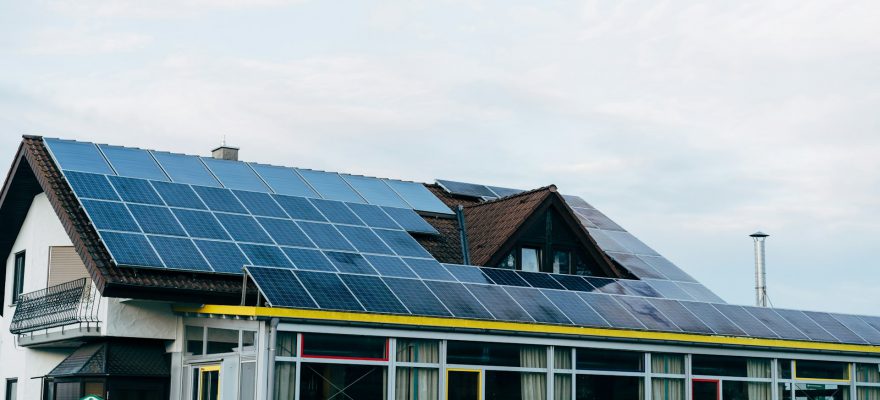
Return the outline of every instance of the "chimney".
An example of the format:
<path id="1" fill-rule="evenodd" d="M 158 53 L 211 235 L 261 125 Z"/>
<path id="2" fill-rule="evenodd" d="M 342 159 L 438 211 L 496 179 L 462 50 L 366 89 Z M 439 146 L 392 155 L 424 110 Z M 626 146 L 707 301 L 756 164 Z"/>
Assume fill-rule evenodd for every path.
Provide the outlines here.
<path id="1" fill-rule="evenodd" d="M 239 148 L 235 147 L 227 146 L 226 144 L 225 135 L 220 146 L 212 150 L 212 156 L 214 159 L 227 160 L 238 161 L 238 154 Z"/>
<path id="2" fill-rule="evenodd" d="M 756 305 L 759 307 L 767 307 L 768 303 L 767 295 L 765 257 L 765 240 L 769 235 L 760 231 L 750 234 L 754 242 L 755 264 L 755 277 Z"/>

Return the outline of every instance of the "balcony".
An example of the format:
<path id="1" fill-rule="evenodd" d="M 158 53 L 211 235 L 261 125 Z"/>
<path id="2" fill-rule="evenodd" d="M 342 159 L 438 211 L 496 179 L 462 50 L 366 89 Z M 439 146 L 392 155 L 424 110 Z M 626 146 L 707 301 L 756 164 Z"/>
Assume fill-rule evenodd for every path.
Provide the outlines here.
<path id="1" fill-rule="evenodd" d="M 10 326 L 10 332 L 18 336 L 18 344 L 25 347 L 42 345 L 63 346 L 79 345 L 87 336 L 100 336 L 100 328 L 99 313 L 101 298 L 93 284 L 84 277 L 76 280 L 49 287 L 45 289 L 23 294 L 18 299 Z"/>

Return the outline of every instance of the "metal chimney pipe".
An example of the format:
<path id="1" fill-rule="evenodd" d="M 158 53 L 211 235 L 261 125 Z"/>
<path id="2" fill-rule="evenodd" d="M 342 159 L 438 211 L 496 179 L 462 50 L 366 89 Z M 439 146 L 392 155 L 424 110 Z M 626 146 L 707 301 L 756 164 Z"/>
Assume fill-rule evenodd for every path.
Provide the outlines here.
<path id="1" fill-rule="evenodd" d="M 754 242 L 755 264 L 755 277 L 756 305 L 759 307 L 767 307 L 768 303 L 767 296 L 765 259 L 765 240 L 769 235 L 760 231 L 750 234 Z"/>

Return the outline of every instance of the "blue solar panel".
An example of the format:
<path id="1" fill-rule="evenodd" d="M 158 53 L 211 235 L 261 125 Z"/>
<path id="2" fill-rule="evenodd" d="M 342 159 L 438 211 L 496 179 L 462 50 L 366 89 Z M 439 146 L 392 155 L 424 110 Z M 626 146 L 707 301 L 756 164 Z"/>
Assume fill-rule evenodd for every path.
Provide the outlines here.
<path id="1" fill-rule="evenodd" d="M 249 260 L 243 254 L 235 243 L 201 240 L 194 240 L 194 242 L 212 267 L 215 272 L 239 274 L 244 265 L 250 264 Z"/>
<path id="2" fill-rule="evenodd" d="M 108 176 L 108 178 L 122 199 L 127 202 L 160 205 L 164 205 L 163 201 L 155 191 L 148 181 L 141 179 L 127 178 L 115 176 Z"/>
<path id="3" fill-rule="evenodd" d="M 589 282 L 592 286 L 596 287 L 600 292 L 608 294 L 628 294 L 620 284 L 616 280 L 608 278 L 590 277 L 585 277 L 584 279 Z"/>
<path id="4" fill-rule="evenodd" d="M 80 200 L 83 207 L 95 227 L 100 230 L 113 230 L 135 232 L 140 232 L 139 227 L 123 203 L 92 200 Z"/>
<path id="5" fill-rule="evenodd" d="M 253 217 L 244 215 L 219 213 L 215 213 L 215 215 L 222 225 L 232 237 L 234 240 L 242 242 L 260 243 L 273 244 L 273 242 Z"/>
<path id="6" fill-rule="evenodd" d="M 508 188 L 493 186 L 485 186 L 493 192 L 499 197 L 505 197 L 517 194 L 523 192 L 523 190 L 517 189 Z"/>
<path id="7" fill-rule="evenodd" d="M 428 279 L 450 281 L 457 281 L 440 263 L 433 259 L 403 258 L 404 262 L 420 277 L 423 279 Z"/>
<path id="8" fill-rule="evenodd" d="M 365 255 L 365 257 L 374 268 L 383 276 L 415 278 L 418 276 L 398 257 L 374 255 Z"/>
<path id="9" fill-rule="evenodd" d="M 368 226 L 376 228 L 385 228 L 398 230 L 402 228 L 383 211 L 377 206 L 365 204 L 351 203 L 346 203 L 347 206 Z"/>
<path id="10" fill-rule="evenodd" d="M 369 253 L 384 254 L 390 255 L 394 254 L 370 228 L 342 225 L 338 225 L 337 228 L 359 252 Z"/>
<path id="11" fill-rule="evenodd" d="M 277 244 L 281 245 L 301 247 L 315 247 L 310 240 L 305 234 L 293 221 L 286 219 L 279 219 L 258 217 L 257 219 L 259 222 Z"/>
<path id="12" fill-rule="evenodd" d="M 94 143 L 82 142 L 50 138 L 44 138 L 44 142 L 49 149 L 54 159 L 59 165 L 60 169 L 67 171 L 75 171 L 105 174 L 115 174 Z"/>
<path id="13" fill-rule="evenodd" d="M 480 197 L 491 198 L 495 198 L 496 194 L 483 185 L 461 182 L 442 180 L 437 179 L 436 182 L 449 192 L 454 194 L 482 198 Z"/>
<path id="14" fill-rule="evenodd" d="M 354 253 L 333 252 L 324 252 L 327 257 L 340 272 L 361 274 L 376 275 L 377 273 L 362 255 Z"/>
<path id="15" fill-rule="evenodd" d="M 297 223 L 319 248 L 333 250 L 346 250 L 353 251 L 355 250 L 339 232 L 333 225 L 329 224 L 310 222 L 301 222 Z"/>
<path id="16" fill-rule="evenodd" d="M 444 267 L 459 281 L 465 283 L 490 284 L 495 284 L 492 280 L 482 272 L 480 268 L 472 266 L 449 264 L 444 264 Z"/>
<path id="17" fill-rule="evenodd" d="M 164 152 L 153 151 L 152 154 L 170 177 L 173 182 L 215 187 L 219 187 L 221 185 L 208 170 L 198 157 L 194 156 Z"/>
<path id="18" fill-rule="evenodd" d="M 595 287 L 589 284 L 586 280 L 579 276 L 571 275 L 567 275 L 555 274 L 552 276 L 568 290 L 587 292 L 591 292 L 596 291 Z"/>
<path id="19" fill-rule="evenodd" d="M 573 207 L 577 207 L 591 209 L 595 208 L 580 197 L 573 195 L 563 195 L 564 200 L 569 206 Z"/>
<path id="20" fill-rule="evenodd" d="M 576 292 L 580 297 L 612 326 L 618 328 L 645 329 L 644 325 L 622 306 L 610 296 L 596 293 L 580 292 Z"/>
<path id="21" fill-rule="evenodd" d="M 169 208 L 153 206 L 132 204 L 128 204 L 129 210 L 139 224 L 144 233 L 148 233 L 181 236 L 187 236 L 187 234 L 174 217 Z"/>
<path id="22" fill-rule="evenodd" d="M 209 157 L 202 157 L 202 160 L 209 169 L 222 184 L 225 188 L 261 192 L 270 192 L 270 190 L 246 163 L 237 161 L 217 159 Z"/>
<path id="23" fill-rule="evenodd" d="M 212 269 L 201 255 L 190 239 L 159 236 L 148 236 L 149 240 L 167 268 L 182 269 L 200 271 L 212 271 Z"/>
<path id="24" fill-rule="evenodd" d="M 636 296 L 651 297 L 664 297 L 652 287 L 643 281 L 637 280 L 624 280 L 622 279 L 617 281 L 624 289 L 626 293 L 632 295 Z"/>
<path id="25" fill-rule="evenodd" d="M 431 254 L 426 251 L 420 244 L 407 233 L 403 231 L 397 231 L 381 229 L 374 229 L 374 232 L 395 252 L 399 255 L 403 256 L 432 258 Z"/>
<path id="26" fill-rule="evenodd" d="M 336 223 L 356 225 L 363 225 L 363 223 L 344 203 L 330 200 L 312 199 L 311 201 L 330 222 Z"/>
<path id="27" fill-rule="evenodd" d="M 453 282 L 423 281 L 441 301 L 456 317 L 463 318 L 469 318 L 492 319 L 493 317 L 461 283 Z"/>
<path id="28" fill-rule="evenodd" d="M 666 280 L 644 280 L 664 297 L 667 298 L 681 300 L 693 300 L 695 299 L 678 286 L 675 282 Z"/>
<path id="29" fill-rule="evenodd" d="M 662 274 L 667 278 L 671 280 L 689 282 L 696 282 L 695 279 L 668 260 L 662 257 L 641 255 L 638 257 L 643 260 L 655 270 Z"/>
<path id="30" fill-rule="evenodd" d="M 747 335 L 755 337 L 776 338 L 780 336 L 770 329 L 741 306 L 722 304 L 713 304 L 712 306 L 743 330 Z"/>
<path id="31" fill-rule="evenodd" d="M 723 299 L 722 299 L 716 295 L 703 285 L 698 283 L 676 282 L 676 284 L 697 300 L 700 301 L 715 303 L 724 303 Z"/>
<path id="32" fill-rule="evenodd" d="M 428 288 L 424 283 L 418 280 L 412 279 L 393 278 L 385 277 L 383 280 L 401 301 L 405 304 L 411 313 L 418 315 L 443 316 L 452 316 L 446 308 Z"/>
<path id="33" fill-rule="evenodd" d="M 147 240 L 146 236 L 139 234 L 135 234 L 112 232 L 105 232 L 100 232 L 101 238 L 117 265 L 124 266 L 151 267 L 165 267 Z"/>
<path id="34" fill-rule="evenodd" d="M 256 192 L 242 191 L 235 190 L 234 193 L 239 200 L 247 209 L 252 215 L 284 218 L 288 218 L 287 214 L 282 209 L 272 198 L 269 194 Z"/>
<path id="35" fill-rule="evenodd" d="M 774 311 L 773 309 L 757 307 L 742 307 L 779 336 L 784 339 L 803 340 L 808 340 L 810 339 L 794 326 Z M 727 315 L 726 311 L 721 311 Z"/>
<path id="36" fill-rule="evenodd" d="M 567 317 L 548 299 L 538 289 L 519 287 L 503 287 L 528 313 L 535 321 L 556 324 L 571 324 Z"/>
<path id="37" fill-rule="evenodd" d="M 790 322 L 806 335 L 812 340 L 828 342 L 835 342 L 839 340 L 820 326 L 801 311 L 794 310 L 776 309 L 775 311 L 781 316 Z"/>
<path id="38" fill-rule="evenodd" d="M 168 206 L 196 209 L 207 209 L 198 196 L 189 185 L 163 182 L 152 182 L 153 187 L 159 194 Z"/>
<path id="39" fill-rule="evenodd" d="M 388 288 L 385 284 L 379 277 L 357 275 L 339 274 L 344 282 L 367 311 L 387 313 L 408 314 L 408 311 Z"/>
<path id="40" fill-rule="evenodd" d="M 600 229 L 607 231 L 609 230 L 614 231 L 623 231 L 625 230 L 609 218 L 599 211 L 595 209 L 583 208 L 578 208 L 578 213 L 587 218 Z"/>
<path id="41" fill-rule="evenodd" d="M 609 236 L 607 235 L 607 231 L 599 229 L 587 228 L 590 235 L 596 242 L 599 247 L 604 251 L 609 252 L 620 252 L 625 253 L 630 252 L 626 248 L 615 241 Z"/>
<path id="42" fill-rule="evenodd" d="M 529 287 L 530 285 L 520 276 L 515 272 L 517 271 L 494 268 L 484 268 L 486 267 L 480 269 L 496 283 L 501 285 L 518 286 Z"/>
<path id="43" fill-rule="evenodd" d="M 140 149 L 106 145 L 99 145 L 99 147 L 119 176 L 123 176 L 161 181 L 168 181 L 169 179 L 156 162 L 148 151 Z"/>
<path id="44" fill-rule="evenodd" d="M 211 212 L 183 209 L 171 209 L 190 237 L 211 239 L 230 240 L 229 236 Z"/>
<path id="45" fill-rule="evenodd" d="M 119 197 L 105 175 L 101 175 L 88 173 L 83 173 L 71 171 L 65 171 L 64 174 L 72 189 L 79 198 L 91 198 L 105 200 L 119 200 Z"/>
<path id="46" fill-rule="evenodd" d="M 392 180 L 383 180 L 414 209 L 422 211 L 444 214 L 454 214 L 448 207 L 423 185 L 418 183 Z"/>
<path id="47" fill-rule="evenodd" d="M 285 195 L 312 197 L 319 197 L 315 191 L 311 189 L 305 181 L 292 168 L 251 163 L 250 165 L 254 170 L 269 186 L 275 193 Z"/>
<path id="48" fill-rule="evenodd" d="M 382 209 L 398 223 L 401 227 L 407 231 L 412 232 L 434 234 L 440 234 L 437 230 L 414 211 L 410 209 L 405 209 L 390 207 L 382 207 Z"/>
<path id="49" fill-rule="evenodd" d="M 554 289 L 564 289 L 564 287 L 550 276 L 549 274 L 543 273 L 520 271 L 516 273 L 533 287 L 539 288 Z"/>
<path id="50" fill-rule="evenodd" d="M 294 219 L 312 221 L 326 222 L 327 220 L 307 199 L 300 197 L 295 197 L 279 195 L 274 195 L 272 196 L 281 207 L 286 211 L 288 215 Z"/>
<path id="51" fill-rule="evenodd" d="M 712 334 L 713 330 L 704 323 L 696 316 L 678 302 L 678 301 L 666 299 L 655 299 L 646 299 L 649 303 L 662 312 L 665 317 L 685 332 L 702 333 Z"/>
<path id="52" fill-rule="evenodd" d="M 280 249 L 276 246 L 272 246 L 248 244 L 239 244 L 240 248 L 247 256 L 253 265 L 260 266 L 266 266 L 288 268 L 293 268 L 293 266 Z"/>
<path id="53" fill-rule="evenodd" d="M 875 345 L 880 344 L 880 332 L 873 328 L 859 317 L 852 315 L 832 314 L 833 318 L 841 322 L 849 329 L 870 343 Z"/>
<path id="54" fill-rule="evenodd" d="M 347 175 L 343 174 L 342 177 L 351 186 L 370 204 L 384 206 L 400 207 L 409 208 L 409 205 L 402 199 L 387 185 L 380 179 L 370 177 Z"/>
<path id="55" fill-rule="evenodd" d="M 343 180 L 339 174 L 328 172 L 303 169 L 296 169 L 300 174 L 310 185 L 314 189 L 325 199 L 359 203 L 364 203 L 363 199 Z"/>
<path id="56" fill-rule="evenodd" d="M 601 316 L 588 305 L 584 303 L 578 295 L 572 292 L 556 290 L 548 290 L 544 289 L 540 291 L 570 320 L 576 325 L 605 327 L 610 326 Z"/>
<path id="57" fill-rule="evenodd" d="M 493 285 L 465 284 L 465 286 L 496 319 L 510 321 L 514 321 L 535 322 L 519 304 L 510 297 L 501 286 Z"/>
<path id="58" fill-rule="evenodd" d="M 805 314 L 812 320 L 842 342 L 848 343 L 863 344 L 868 343 L 868 341 L 835 319 L 831 314 L 820 312 L 803 311 L 803 314 Z"/>
<path id="59" fill-rule="evenodd" d="M 226 189 L 197 186 L 193 186 L 193 188 L 197 193 L 201 199 L 211 210 L 216 211 L 228 212 L 246 214 L 248 213 L 244 207 L 237 199 L 230 190 Z"/>
<path id="60" fill-rule="evenodd" d="M 616 253 L 611 252 L 606 253 L 626 269 L 641 279 L 667 279 L 664 275 L 649 265 L 644 261 L 635 255 L 626 253 Z"/>
<path id="61" fill-rule="evenodd" d="M 634 297 L 622 296 L 615 296 L 616 300 L 650 330 L 656 330 L 670 332 L 680 331 L 680 329 L 676 326 L 654 306 L 647 301 L 647 299 Z"/>
<path id="62" fill-rule="evenodd" d="M 266 296 L 266 300 L 274 307 L 308 308 L 313 309 L 318 308 L 305 289 L 291 271 L 284 269 L 252 267 L 248 267 L 248 273 L 253 279 L 262 293 Z"/>
<path id="63" fill-rule="evenodd" d="M 710 304 L 697 302 L 685 301 L 679 303 L 709 325 L 714 332 L 724 335 L 728 335 L 747 336 L 747 334 L 738 326 Z"/>
<path id="64" fill-rule="evenodd" d="M 336 274 L 307 271 L 296 271 L 294 272 L 317 303 L 320 308 L 325 309 L 348 311 L 363 311 L 362 307 Z"/>
<path id="65" fill-rule="evenodd" d="M 324 271 L 334 272 L 338 270 L 334 267 L 331 263 L 324 255 L 323 253 L 317 250 L 303 249 L 298 248 L 282 247 L 283 251 L 294 264 L 297 269 L 305 270 Z"/>
<path id="66" fill-rule="evenodd" d="M 659 256 L 659 254 L 655 251 L 628 232 L 616 231 L 605 231 L 605 233 L 618 243 L 625 247 L 631 253 L 641 255 L 650 255 Z"/>

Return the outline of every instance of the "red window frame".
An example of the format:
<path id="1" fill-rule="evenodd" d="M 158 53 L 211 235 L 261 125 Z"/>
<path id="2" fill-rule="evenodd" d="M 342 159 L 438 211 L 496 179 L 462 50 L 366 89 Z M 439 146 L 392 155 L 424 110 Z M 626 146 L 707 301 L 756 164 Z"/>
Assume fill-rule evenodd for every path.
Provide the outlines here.
<path id="1" fill-rule="evenodd" d="M 334 356 L 322 355 L 314 355 L 306 354 L 304 349 L 305 335 L 299 334 L 299 353 L 302 358 L 325 359 L 350 360 L 361 361 L 389 361 L 389 345 L 390 339 L 385 337 L 384 346 L 384 357 L 381 358 L 369 357 Z"/>
<path id="2" fill-rule="evenodd" d="M 701 382 L 714 383 L 716 388 L 716 400 L 721 400 L 721 384 L 720 380 L 716 379 L 705 379 L 693 378 L 692 383 L 691 399 L 693 400 L 693 393 L 694 391 L 693 384 L 697 382 Z"/>

